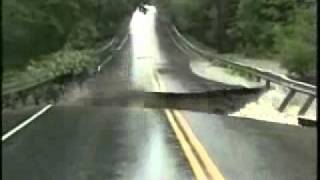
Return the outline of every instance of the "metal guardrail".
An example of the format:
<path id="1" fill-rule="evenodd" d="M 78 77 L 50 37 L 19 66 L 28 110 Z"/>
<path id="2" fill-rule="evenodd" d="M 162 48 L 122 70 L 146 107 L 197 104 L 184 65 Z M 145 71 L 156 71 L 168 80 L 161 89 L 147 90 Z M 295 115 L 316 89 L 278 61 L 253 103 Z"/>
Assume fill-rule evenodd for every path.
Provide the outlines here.
<path id="1" fill-rule="evenodd" d="M 28 79 L 29 80 L 22 82 L 24 83 L 17 83 L 11 86 L 4 86 L 2 90 L 2 95 L 6 95 L 14 93 L 27 89 L 31 88 L 39 84 L 41 84 L 45 82 L 49 81 L 55 78 L 60 77 L 58 76 L 53 77 L 43 76 L 45 77 L 41 77 L 36 80 Z"/>
<path id="2" fill-rule="evenodd" d="M 53 76 L 49 76 L 48 74 L 43 74 L 42 76 L 32 77 L 26 77 L 22 78 L 25 80 L 21 81 L 23 79 L 19 79 L 19 83 L 14 80 L 17 78 L 9 79 L 11 80 L 7 82 L 9 83 L 3 83 L 2 86 L 2 96 L 4 96 L 10 94 L 19 92 L 39 85 L 49 81 L 51 81 L 65 74 L 60 73 L 62 74 L 57 74 Z M 122 26 L 111 40 L 103 46 L 97 49 L 95 53 L 99 58 L 99 56 L 103 56 L 107 53 L 113 54 L 110 51 L 118 49 L 117 44 L 122 43 L 121 41 L 122 37 L 121 39 L 118 38 L 123 36 L 123 33 L 125 33 L 125 38 L 127 38 L 128 34 L 128 29 L 124 28 L 126 27 L 131 18 L 129 15 L 125 21 L 124 21 Z M 108 56 L 107 61 L 106 61 L 101 62 L 104 64 L 109 61 L 112 58 Z M 12 76 L 7 74 L 5 74 L 6 78 L 12 78 Z"/>
<path id="3" fill-rule="evenodd" d="M 55 79 L 63 75 L 62 72 L 61 74 L 57 74 L 54 76 L 50 76 L 47 74 L 43 74 L 43 76 L 31 77 L 33 76 L 27 77 L 23 77 L 25 78 L 24 81 L 21 81 L 21 78 L 19 82 L 12 81 L 7 83 L 4 83 L 2 89 L 2 96 L 10 94 L 19 92 L 36 86 Z M 116 41 L 115 42 L 115 37 L 104 46 L 100 48 L 96 51 L 96 54 L 100 54 L 109 50 L 112 49 L 112 48 Z"/>
<path id="4" fill-rule="evenodd" d="M 170 26 L 169 31 L 173 32 L 178 41 L 185 47 L 210 60 L 212 59 L 217 60 L 222 63 L 228 66 L 232 66 L 235 68 L 240 69 L 252 74 L 260 79 L 261 78 L 266 80 L 266 85 L 269 89 L 270 85 L 270 82 L 272 82 L 288 88 L 290 89 L 290 91 L 281 104 L 278 110 L 281 112 L 285 109 L 291 99 L 292 99 L 296 92 L 300 92 L 309 96 L 304 103 L 299 112 L 300 117 L 305 114 L 315 98 L 317 98 L 317 92 L 316 94 L 317 87 L 306 83 L 293 80 L 282 74 L 275 73 L 270 71 L 237 62 L 232 61 L 232 59 L 221 56 L 201 49 L 186 39 L 177 29 L 174 25 Z"/>
<path id="5" fill-rule="evenodd" d="M 110 40 L 108 44 L 107 42 L 107 44 L 96 51 L 97 54 L 102 53 L 102 52 L 107 50 L 110 49 L 115 42 L 115 37 L 113 37 L 111 41 Z"/>
<path id="6" fill-rule="evenodd" d="M 3 83 L 2 86 L 2 96 L 8 95 L 10 94 L 19 92 L 39 85 L 49 81 L 51 81 L 65 74 L 61 73 L 62 74 L 57 74 L 53 76 L 49 76 L 48 74 L 43 74 L 42 76 L 32 77 L 33 76 L 28 77 L 24 76 L 22 82 L 20 78 L 18 82 L 14 80 L 17 78 L 13 78 L 10 74 L 4 74 L 5 77 L 10 79 L 7 83 Z M 122 26 L 111 40 L 103 46 L 97 49 L 95 53 L 99 58 L 99 56 L 103 56 L 107 53 L 112 54 L 111 50 L 112 51 L 118 49 L 118 46 L 119 42 L 121 46 L 121 40 L 124 32 L 125 34 L 125 39 L 128 38 L 128 29 L 125 28 L 131 17 L 129 15 L 125 21 L 124 21 Z M 101 63 L 103 64 L 107 63 L 111 58 L 112 57 L 108 57 Z"/>
<path id="7" fill-rule="evenodd" d="M 262 78 L 280 85 L 285 86 L 296 91 L 306 94 L 314 96 L 317 96 L 316 91 L 317 87 L 309 84 L 293 80 L 289 78 L 284 75 L 275 73 L 270 71 L 264 70 L 260 68 L 254 67 L 230 60 L 217 55 L 211 53 L 207 51 L 202 50 L 194 45 L 179 33 L 175 26 L 172 25 L 172 29 L 180 40 L 185 43 L 188 47 L 189 48 L 209 59 L 216 59 L 228 65 L 230 65 L 241 69 L 256 75 Z"/>
<path id="8" fill-rule="evenodd" d="M 21 102 L 25 106 L 27 102 L 30 94 L 33 101 L 37 106 L 41 103 L 41 99 L 45 100 L 46 102 L 51 101 L 57 102 L 58 95 L 61 91 L 64 91 L 64 82 L 68 82 L 76 80 L 81 88 L 83 80 L 87 77 L 87 74 L 81 74 L 77 77 L 71 77 L 67 76 L 66 79 L 61 77 L 68 74 L 65 72 L 58 73 L 54 73 L 40 72 L 40 74 L 34 75 L 30 73 L 28 76 L 23 73 L 16 72 L 12 73 L 7 74 L 3 74 L 7 82 L 3 82 L 2 93 L 3 100 L 2 107 L 7 108 L 15 108 L 17 101 Z M 96 73 L 101 69 L 102 65 L 107 64 L 113 57 L 115 52 L 121 49 L 121 48 L 124 44 L 128 37 L 128 27 L 125 27 L 131 18 L 129 15 L 126 19 L 122 24 L 112 39 L 108 42 L 102 45 L 98 46 L 93 54 L 93 58 L 97 58 L 98 60 L 93 67 L 89 69 L 89 76 L 90 76 Z M 50 84 L 55 81 L 62 82 L 61 86 L 54 84 Z M 16 73 L 19 73 L 19 76 L 16 76 Z M 47 89 L 47 84 L 50 86 Z M 31 89 L 31 92 L 26 92 Z M 36 89 L 40 88 L 40 91 Z M 41 89 L 43 87 L 45 89 Z"/>

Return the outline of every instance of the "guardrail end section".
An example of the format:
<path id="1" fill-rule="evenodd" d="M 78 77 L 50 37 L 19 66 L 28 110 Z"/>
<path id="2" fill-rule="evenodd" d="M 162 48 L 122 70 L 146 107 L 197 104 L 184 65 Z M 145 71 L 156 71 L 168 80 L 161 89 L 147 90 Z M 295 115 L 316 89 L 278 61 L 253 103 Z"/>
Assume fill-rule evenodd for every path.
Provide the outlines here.
<path id="1" fill-rule="evenodd" d="M 299 125 L 307 127 L 313 127 L 317 126 L 318 123 L 317 120 L 313 119 L 303 116 L 299 116 L 298 119 L 298 121 Z"/>

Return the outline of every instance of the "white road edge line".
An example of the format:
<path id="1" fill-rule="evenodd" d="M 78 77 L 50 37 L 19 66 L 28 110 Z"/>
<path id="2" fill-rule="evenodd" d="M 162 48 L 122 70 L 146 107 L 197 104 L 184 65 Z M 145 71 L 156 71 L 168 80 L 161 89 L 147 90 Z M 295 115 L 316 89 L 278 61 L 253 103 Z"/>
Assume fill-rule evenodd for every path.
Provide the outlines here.
<path id="1" fill-rule="evenodd" d="M 100 72 L 102 67 L 105 65 L 103 64 L 105 64 L 111 60 L 112 59 L 112 55 L 109 55 L 111 56 L 107 56 L 109 57 L 97 67 L 97 71 Z"/>
<path id="2" fill-rule="evenodd" d="M 2 142 L 3 142 L 10 137 L 23 128 L 34 120 L 49 109 L 50 108 L 54 105 L 50 104 L 46 106 L 39 111 L 35 114 L 33 115 L 25 121 L 21 123 L 13 129 L 8 132 L 4 135 L 2 137 Z"/>
<path id="3" fill-rule="evenodd" d="M 45 112 L 54 105 L 50 104 L 40 110 L 40 111 L 33 115 L 25 121 L 20 124 L 13 129 L 8 132 L 4 135 L 2 137 L 2 142 L 3 142 L 10 137 L 23 128 L 34 120 Z M 121 50 L 123 46 L 128 39 L 128 33 L 121 43 L 119 47 L 117 47 L 117 50 Z M 108 60 L 104 62 L 100 65 L 99 65 L 97 70 L 100 71 L 101 67 L 113 57 L 110 56 L 106 59 Z"/>

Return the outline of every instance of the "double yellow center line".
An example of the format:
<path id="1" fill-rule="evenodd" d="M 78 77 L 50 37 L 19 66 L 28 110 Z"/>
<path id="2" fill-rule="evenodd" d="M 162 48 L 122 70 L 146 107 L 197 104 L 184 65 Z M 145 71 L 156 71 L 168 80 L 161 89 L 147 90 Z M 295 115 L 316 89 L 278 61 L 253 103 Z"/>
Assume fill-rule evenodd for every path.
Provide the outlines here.
<path id="1" fill-rule="evenodd" d="M 188 161 L 197 180 L 223 180 L 225 179 L 217 167 L 213 162 L 205 149 L 192 131 L 187 121 L 183 115 L 179 111 L 175 110 L 165 109 L 164 112 L 167 117 L 170 124 L 174 131 Z M 165 84 L 161 82 L 158 75 L 153 71 L 153 82 L 155 86 L 158 90 L 162 92 L 166 92 Z"/>

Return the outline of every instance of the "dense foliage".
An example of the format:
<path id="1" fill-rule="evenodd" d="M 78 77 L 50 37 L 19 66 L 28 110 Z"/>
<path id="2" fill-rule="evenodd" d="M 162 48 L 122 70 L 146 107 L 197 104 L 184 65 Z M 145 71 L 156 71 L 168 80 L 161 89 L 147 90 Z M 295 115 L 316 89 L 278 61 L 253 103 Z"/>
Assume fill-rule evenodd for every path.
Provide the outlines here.
<path id="1" fill-rule="evenodd" d="M 291 0 L 189 0 L 164 0 L 161 6 L 177 26 L 179 30 L 190 35 L 207 44 L 215 48 L 220 52 L 237 52 L 252 57 L 266 57 L 272 59 L 280 59 L 282 64 L 291 73 L 303 78 L 311 76 L 315 77 L 316 49 L 316 3 L 311 1 Z"/>
<path id="2" fill-rule="evenodd" d="M 168 0 L 160 0 L 159 3 L 177 26 L 179 30 L 190 35 L 203 42 L 215 48 L 220 52 L 239 52 L 248 56 L 259 56 L 280 59 L 283 65 L 292 73 L 301 77 L 314 76 L 316 57 L 316 39 L 315 35 L 316 29 L 316 3 L 306 3 L 300 0 Z M 131 14 L 141 0 L 48 0 L 44 1 L 40 0 L 25 1 L 21 0 L 4 0 L 2 13 L 3 41 L 3 63 L 5 71 L 14 68 L 23 68 L 30 63 L 31 59 L 41 60 L 50 59 L 48 55 L 59 52 L 63 53 L 93 49 L 99 44 L 111 38 L 127 16 Z"/>
<path id="3" fill-rule="evenodd" d="M 164 0 L 160 2 L 160 7 L 168 14 L 171 19 L 177 26 L 180 31 L 187 33 L 208 44 L 216 48 L 220 52 L 224 52 L 232 48 L 232 43 L 230 43 L 230 39 L 227 35 L 228 30 L 234 17 L 236 7 L 238 0 L 226 0 L 222 1 L 218 0 L 196 0 L 198 1 L 190 0 Z"/>
<path id="4" fill-rule="evenodd" d="M 274 28 L 275 35 L 275 39 L 274 50 L 279 57 L 282 61 L 283 66 L 287 68 L 292 74 L 299 78 L 300 76 L 306 80 L 315 82 L 316 70 L 316 49 L 317 45 L 316 38 L 316 28 L 315 7 L 312 7 L 312 9 L 306 8 L 300 8 L 295 10 L 295 14 L 293 17 L 293 22 L 286 25 Z"/>
<path id="5" fill-rule="evenodd" d="M 303 79 L 309 81 L 315 80 L 316 60 L 316 4 L 311 2 L 298 1 L 294 0 L 241 0 L 238 7 L 235 22 L 230 35 L 236 39 L 237 48 L 236 50 L 249 56 L 258 56 L 267 57 L 275 59 L 280 59 L 281 63 L 289 72 L 292 75 Z"/>
<path id="6" fill-rule="evenodd" d="M 294 0 L 244 0 L 240 1 L 237 12 L 236 19 L 234 26 L 233 26 L 231 35 L 235 36 L 237 40 L 237 48 L 243 51 L 248 55 L 255 55 L 271 49 L 274 43 L 274 34 L 273 30 L 274 26 L 278 25 L 287 24 L 293 14 L 292 12 L 294 8 Z"/>
<path id="7" fill-rule="evenodd" d="M 5 70 L 15 67 L 23 67 L 33 58 L 59 51 L 66 47 L 77 50 L 91 48 L 95 46 L 97 42 L 104 41 L 113 36 L 118 26 L 127 16 L 131 14 L 133 10 L 137 5 L 140 0 L 66 0 L 34 0 L 30 1 L 20 0 L 3 0 L 2 22 L 3 32 L 3 63 Z"/>

